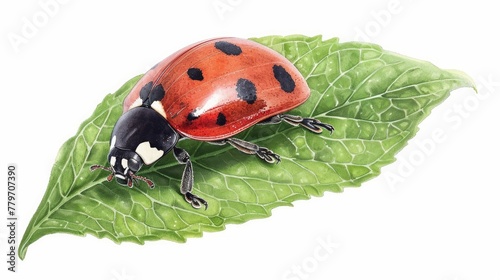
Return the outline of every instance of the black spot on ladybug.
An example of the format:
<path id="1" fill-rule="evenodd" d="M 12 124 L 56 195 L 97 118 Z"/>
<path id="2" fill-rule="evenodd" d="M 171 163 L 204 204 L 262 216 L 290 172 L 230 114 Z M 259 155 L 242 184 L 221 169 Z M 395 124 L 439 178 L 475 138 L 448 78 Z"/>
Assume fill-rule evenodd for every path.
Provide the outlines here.
<path id="1" fill-rule="evenodd" d="M 149 82 L 142 87 L 140 91 L 140 97 L 143 102 L 148 99 L 149 94 L 151 91 L 153 84 L 152 80 L 151 82 Z"/>
<path id="2" fill-rule="evenodd" d="M 217 125 L 222 126 L 226 124 L 226 118 L 224 114 L 220 113 L 219 113 L 217 117 L 216 123 Z"/>
<path id="3" fill-rule="evenodd" d="M 242 78 L 241 78 L 237 81 L 236 85 L 237 97 L 245 101 L 249 104 L 252 104 L 256 101 L 257 97 L 256 87 L 255 87 L 254 83 L 249 80 Z"/>
<path id="4" fill-rule="evenodd" d="M 157 84 L 153 89 L 150 95 L 149 101 L 150 99 L 151 101 L 151 103 L 155 101 L 161 101 L 165 95 L 165 91 L 162 85 L 163 84 Z"/>
<path id="5" fill-rule="evenodd" d="M 187 72 L 188 75 L 190 79 L 194 80 L 201 81 L 204 79 L 202 71 L 198 68 L 189 68 Z"/>
<path id="6" fill-rule="evenodd" d="M 224 41 L 219 41 L 215 42 L 215 47 L 227 55 L 239 55 L 242 53 L 242 49 L 238 46 L 234 44 Z"/>
<path id="7" fill-rule="evenodd" d="M 153 81 L 149 82 L 141 88 L 140 93 L 140 97 L 143 103 L 142 105 L 148 107 L 150 107 L 153 102 L 156 101 L 160 101 L 164 98 L 165 92 L 162 85 L 160 84 L 156 85 L 153 89 Z"/>
<path id="8" fill-rule="evenodd" d="M 198 118 L 199 118 L 199 114 L 197 113 L 197 109 L 194 110 L 187 115 L 187 119 L 188 121 L 192 121 Z"/>
<path id="9" fill-rule="evenodd" d="M 290 74 L 287 72 L 285 68 L 279 65 L 274 65 L 273 67 L 273 71 L 275 79 L 279 82 L 282 90 L 288 93 L 292 93 L 295 88 L 295 83 Z"/>

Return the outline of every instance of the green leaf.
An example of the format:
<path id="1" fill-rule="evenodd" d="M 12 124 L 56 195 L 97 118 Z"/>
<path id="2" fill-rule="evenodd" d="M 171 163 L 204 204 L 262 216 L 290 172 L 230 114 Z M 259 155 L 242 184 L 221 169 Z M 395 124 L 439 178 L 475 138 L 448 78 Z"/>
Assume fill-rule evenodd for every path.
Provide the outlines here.
<path id="1" fill-rule="evenodd" d="M 19 257 L 24 258 L 28 246 L 44 235 L 61 232 L 79 235 L 91 234 L 100 238 L 106 237 L 116 242 L 129 241 L 141 244 L 148 240 L 162 239 L 183 242 L 189 237 L 198 237 L 205 231 L 220 231 L 229 223 L 242 223 L 252 219 L 269 217 L 273 208 L 284 205 L 291 205 L 293 201 L 322 195 L 326 191 L 340 192 L 345 187 L 356 186 L 378 175 L 382 167 L 394 161 L 396 155 L 415 134 L 419 123 L 457 87 L 475 87 L 470 78 L 461 72 L 441 70 L 429 63 L 412 59 L 384 50 L 376 45 L 356 42 L 340 43 L 335 39 L 324 41 L 319 37 L 290 36 L 286 37 L 266 37 L 253 40 L 275 49 L 295 64 L 307 80 L 312 92 L 310 99 L 290 113 L 316 118 L 335 127 L 334 134 L 323 133 L 319 135 L 285 124 L 253 127 L 241 133 L 239 137 L 268 148 L 281 155 L 282 163 L 275 165 L 267 164 L 256 157 L 246 155 L 228 146 L 217 146 L 190 140 L 181 141 L 179 145 L 190 153 L 195 174 L 195 193 L 209 202 L 209 210 L 195 209 L 185 202 L 179 188 L 183 167 L 169 154 L 152 166 L 144 166 L 139 174 L 153 180 L 157 187 L 151 190 L 143 183 L 131 189 L 106 180 L 107 172 L 90 172 L 89 167 L 94 164 L 106 164 L 111 130 L 121 114 L 122 101 L 141 76 L 133 78 L 115 93 L 106 96 L 90 118 L 82 124 L 77 134 L 63 145 L 53 168 L 46 193 L 26 230 L 19 249 Z"/>

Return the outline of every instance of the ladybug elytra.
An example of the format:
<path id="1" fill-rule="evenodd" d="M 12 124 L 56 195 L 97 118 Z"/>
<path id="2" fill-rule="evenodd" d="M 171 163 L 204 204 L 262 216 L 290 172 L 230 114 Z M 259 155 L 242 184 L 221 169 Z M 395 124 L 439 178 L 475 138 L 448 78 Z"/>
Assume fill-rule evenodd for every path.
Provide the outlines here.
<path id="1" fill-rule="evenodd" d="M 190 45 L 173 54 L 151 68 L 136 84 L 124 101 L 123 114 L 116 123 L 111 135 L 108 159 L 110 166 L 93 165 L 90 170 L 103 169 L 112 173 L 106 178 L 110 182 L 114 177 L 118 183 L 132 187 L 135 179 L 145 181 L 152 189 L 155 185 L 150 179 L 135 175 L 143 165 L 150 165 L 171 151 L 180 164 L 185 164 L 180 190 L 190 204 L 197 209 L 204 205 L 206 209 L 208 204 L 205 200 L 193 194 L 193 169 L 189 154 L 183 149 L 176 147 L 178 141 L 187 138 L 219 145 L 229 144 L 243 153 L 255 155 L 269 163 L 280 162 L 280 156 L 268 149 L 232 136 L 256 124 L 276 124 L 284 121 L 295 126 L 300 125 L 315 133 L 321 133 L 324 128 L 331 132 L 335 129 L 330 125 L 311 118 L 305 118 L 283 113 L 296 107 L 306 101 L 310 94 L 306 81 L 292 63 L 278 53 L 258 43 L 243 39 L 233 38 L 217 38 Z"/>

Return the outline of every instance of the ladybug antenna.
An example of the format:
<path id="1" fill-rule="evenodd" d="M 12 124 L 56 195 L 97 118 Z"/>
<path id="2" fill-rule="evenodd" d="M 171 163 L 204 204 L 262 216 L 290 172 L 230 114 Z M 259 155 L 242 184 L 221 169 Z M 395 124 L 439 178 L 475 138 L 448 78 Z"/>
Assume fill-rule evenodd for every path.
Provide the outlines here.
<path id="1" fill-rule="evenodd" d="M 112 168 L 111 167 L 107 167 L 100 165 L 92 165 L 90 168 L 91 171 L 94 171 L 98 169 L 102 169 L 110 172 L 111 174 L 107 176 L 107 180 L 108 182 L 112 181 L 112 180 L 114 176 L 114 172 Z"/>
<path id="2" fill-rule="evenodd" d="M 131 178 L 135 181 L 136 180 L 140 180 L 146 182 L 151 189 L 154 188 L 154 184 L 153 181 L 147 178 L 142 176 L 138 176 L 134 174 L 131 172 L 129 173 Z"/>
<path id="3" fill-rule="evenodd" d="M 128 176 L 131 180 L 128 180 L 127 185 L 132 188 L 132 179 L 135 183 L 138 180 L 144 181 L 151 189 L 155 187 L 153 181 L 145 177 L 136 175 L 129 171 Z M 114 170 L 110 167 L 108 167 L 100 165 L 92 165 L 90 168 L 91 171 L 96 171 L 94 170 L 100 169 L 105 170 L 111 173 L 112 174 L 108 175 L 107 180 L 108 182 L 112 181 L 112 180 L 115 175 L 115 174 Z"/>

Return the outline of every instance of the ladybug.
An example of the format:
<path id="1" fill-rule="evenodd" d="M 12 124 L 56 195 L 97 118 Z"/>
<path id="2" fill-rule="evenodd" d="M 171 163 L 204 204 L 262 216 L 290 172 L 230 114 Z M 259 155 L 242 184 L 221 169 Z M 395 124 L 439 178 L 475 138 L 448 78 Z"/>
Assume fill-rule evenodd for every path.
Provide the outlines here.
<path id="1" fill-rule="evenodd" d="M 192 164 L 188 152 L 176 146 L 179 141 L 187 138 L 218 145 L 228 144 L 244 153 L 254 155 L 269 163 L 276 163 L 280 161 L 279 155 L 266 148 L 232 136 L 256 124 L 276 124 L 284 121 L 295 126 L 300 125 L 315 133 L 321 133 L 324 128 L 332 134 L 334 127 L 313 118 L 305 118 L 284 113 L 306 101 L 310 94 L 306 81 L 292 63 L 275 51 L 255 42 L 237 38 L 217 38 L 196 43 L 178 51 L 151 68 L 138 82 L 125 99 L 123 105 L 123 115 L 119 118 L 112 131 L 108 159 L 110 166 L 93 165 L 90 170 L 103 169 L 112 173 L 106 178 L 110 182 L 114 177 L 118 183 L 132 188 L 134 180 L 145 181 L 152 189 L 155 184 L 147 178 L 136 175 L 142 166 L 152 164 L 171 151 L 179 163 L 185 165 L 180 188 L 180 192 L 193 207 L 199 208 L 203 205 L 207 208 L 208 204 L 205 200 L 192 193 L 194 176 Z"/>

